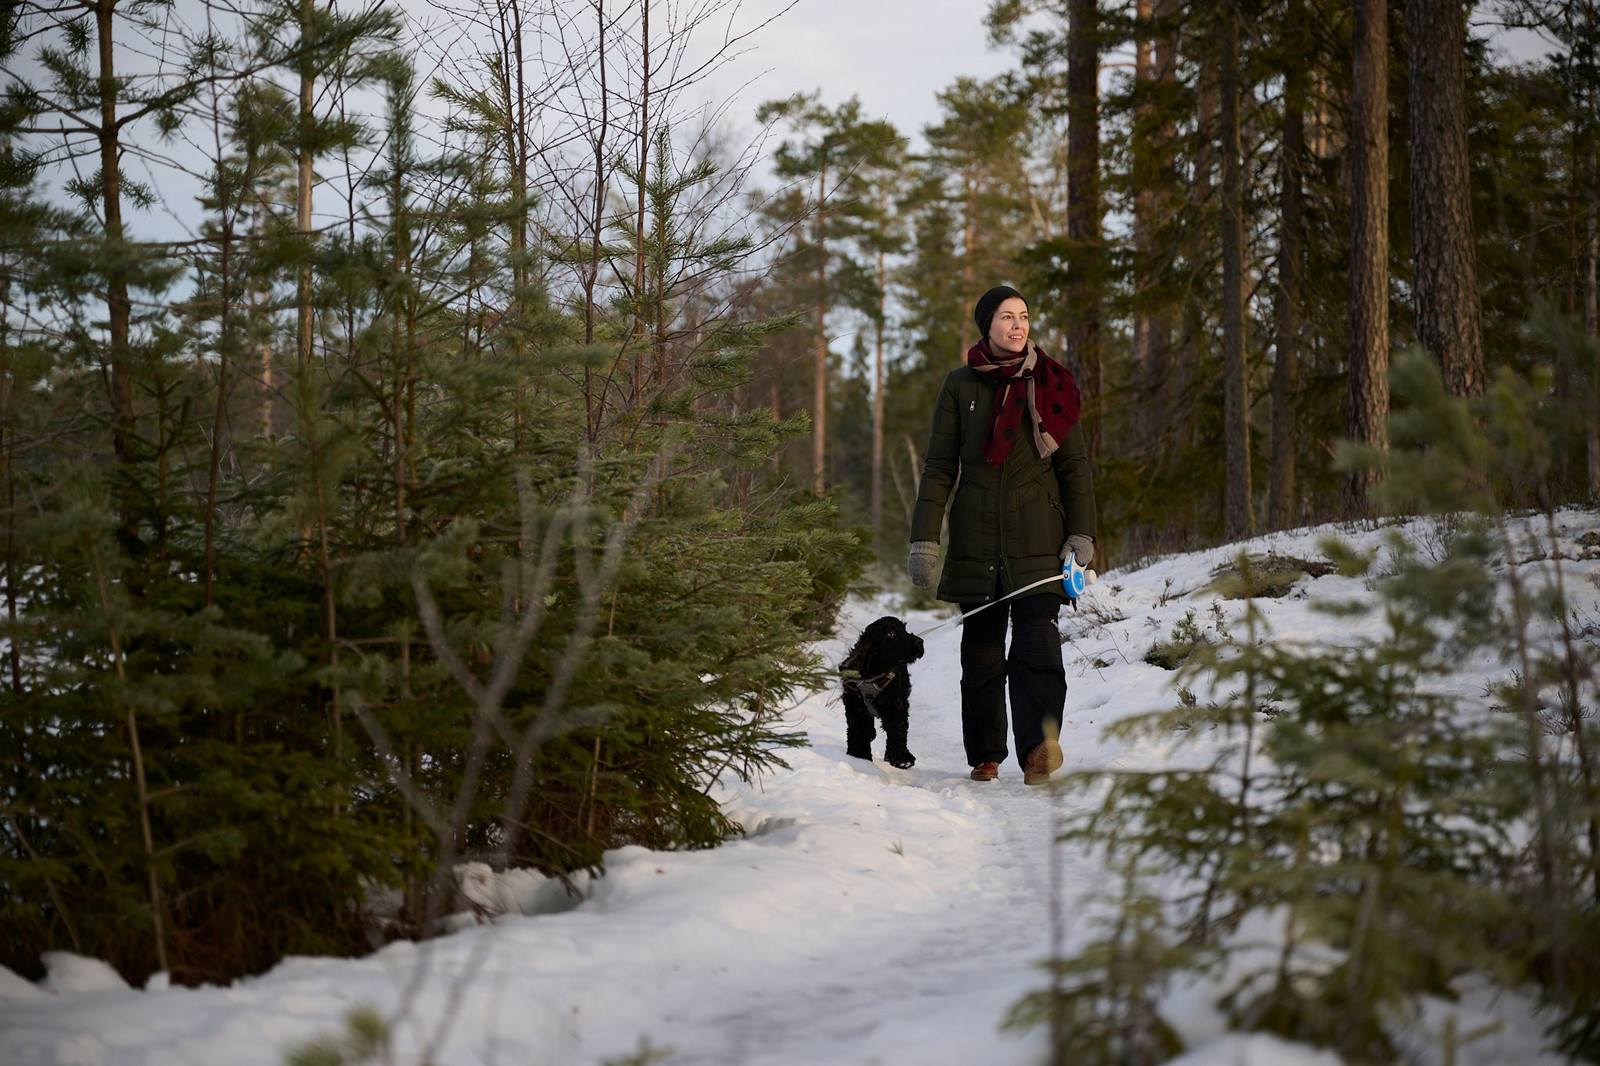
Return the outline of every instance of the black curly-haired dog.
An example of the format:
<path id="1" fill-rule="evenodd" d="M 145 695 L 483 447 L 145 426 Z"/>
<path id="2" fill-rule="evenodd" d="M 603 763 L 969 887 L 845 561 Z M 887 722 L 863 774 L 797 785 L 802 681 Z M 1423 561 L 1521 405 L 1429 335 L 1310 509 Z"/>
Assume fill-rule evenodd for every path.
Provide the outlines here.
<path id="1" fill-rule="evenodd" d="M 908 664 L 922 657 L 925 648 L 922 639 L 909 631 L 901 618 L 886 616 L 869 624 L 840 666 L 841 671 L 853 674 L 842 682 L 847 730 L 847 755 L 871 761 L 875 735 L 874 716 L 882 722 L 886 738 L 885 761 L 898 768 L 913 767 L 916 758 L 907 749 L 910 683 Z"/>

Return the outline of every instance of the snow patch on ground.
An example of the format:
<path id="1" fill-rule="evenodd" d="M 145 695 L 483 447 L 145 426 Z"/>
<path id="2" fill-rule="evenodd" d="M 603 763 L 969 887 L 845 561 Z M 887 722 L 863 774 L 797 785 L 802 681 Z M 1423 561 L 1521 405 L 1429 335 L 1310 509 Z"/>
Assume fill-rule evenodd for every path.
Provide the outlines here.
<path id="1" fill-rule="evenodd" d="M 127 990 L 130 986 L 111 966 L 100 960 L 62 951 L 45 952 L 41 958 L 48 974 L 39 986 L 46 992 L 60 994 L 88 993 Z"/>

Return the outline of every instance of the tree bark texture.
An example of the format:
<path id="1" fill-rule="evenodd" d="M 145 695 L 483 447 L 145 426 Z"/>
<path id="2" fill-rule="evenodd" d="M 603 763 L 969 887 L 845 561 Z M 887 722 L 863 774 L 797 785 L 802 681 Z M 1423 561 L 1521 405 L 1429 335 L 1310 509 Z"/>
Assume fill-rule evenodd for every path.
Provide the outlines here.
<path id="1" fill-rule="evenodd" d="M 1305 80 L 1302 74 L 1292 71 L 1286 73 L 1280 167 L 1280 218 L 1278 260 L 1278 288 L 1274 319 L 1275 330 L 1269 501 L 1269 525 L 1276 530 L 1290 527 L 1294 522 L 1297 467 L 1294 403 L 1297 392 L 1301 351 L 1301 316 L 1300 261 L 1302 250 L 1303 200 L 1302 184 L 1305 158 L 1305 133 L 1304 124 Z M 1290 20 L 1303 16 L 1303 7 L 1296 1 L 1291 7 Z"/>
<path id="2" fill-rule="evenodd" d="M 297 231 L 302 242 L 300 253 L 303 257 L 297 277 L 297 355 L 299 368 L 304 374 L 311 362 L 313 343 L 313 269 L 311 260 L 313 165 L 313 136 L 316 64 L 314 0 L 302 0 L 300 11 L 300 45 L 302 52 L 298 62 L 299 86 L 299 143 L 297 151 Z"/>
<path id="3" fill-rule="evenodd" d="M 1069 0 L 1067 95 L 1068 127 L 1067 139 L 1068 169 L 1067 233 L 1073 259 L 1069 267 L 1067 300 L 1069 354 L 1077 362 L 1085 404 L 1084 432 L 1086 447 L 1091 458 L 1099 455 L 1100 439 L 1098 410 L 1104 391 L 1100 341 L 1100 277 L 1101 201 L 1099 185 L 1099 138 L 1098 87 L 1099 63 L 1097 0 Z"/>
<path id="4" fill-rule="evenodd" d="M 1600 330 L 1600 285 L 1597 281 L 1597 268 L 1600 264 L 1600 229 L 1597 225 L 1595 202 L 1586 199 L 1583 209 L 1582 298 L 1585 335 L 1593 339 Z M 1588 380 L 1584 386 L 1590 401 L 1584 428 L 1586 463 L 1586 482 L 1589 500 L 1600 500 L 1600 366 L 1592 366 L 1587 369 Z M 1591 190 L 1600 171 L 1596 156 L 1596 147 L 1592 136 L 1587 142 L 1583 155 L 1583 175 Z"/>
<path id="5" fill-rule="evenodd" d="M 883 452 L 885 405 L 884 386 L 884 324 L 886 320 L 886 303 L 888 274 L 885 253 L 880 249 L 877 254 L 878 314 L 875 331 L 875 347 L 873 368 L 872 435 L 870 497 L 870 510 L 875 543 L 882 532 Z"/>
<path id="6" fill-rule="evenodd" d="M 1147 136 L 1135 138 L 1134 180 L 1138 189 L 1135 199 L 1133 229 L 1138 292 L 1146 293 L 1156 289 L 1172 252 L 1162 246 L 1157 233 L 1161 217 L 1172 210 L 1172 188 L 1166 169 L 1176 136 L 1175 123 L 1165 118 Z M 1163 307 L 1154 309 L 1138 308 L 1134 318 L 1134 361 L 1140 387 L 1142 411 L 1136 422 L 1143 450 L 1156 455 L 1171 426 L 1166 412 L 1170 402 L 1168 382 L 1173 332 L 1171 314 Z M 1169 27 L 1174 24 L 1176 0 L 1138 0 L 1137 13 L 1141 26 L 1136 46 L 1135 79 L 1146 94 L 1159 84 L 1176 81 L 1177 35 Z M 1152 103 L 1143 103 L 1134 123 L 1140 128 L 1150 128 Z M 1151 26 L 1152 14 L 1158 25 Z"/>
<path id="7" fill-rule="evenodd" d="M 1168 304 L 1150 317 L 1146 368 L 1147 382 L 1144 428 L 1147 438 L 1154 442 L 1170 434 L 1172 425 L 1173 393 L 1174 313 Z M 1153 83 L 1164 86 L 1175 86 L 1178 79 L 1179 35 L 1177 28 L 1180 13 L 1179 0 L 1157 0 L 1154 13 L 1160 35 L 1154 41 Z M 1162 123 L 1155 140 L 1152 179 L 1163 190 L 1152 211 L 1156 217 L 1178 210 L 1182 194 L 1169 167 L 1177 137 L 1177 123 L 1169 116 Z M 1153 248 L 1149 268 L 1152 281 L 1158 279 L 1171 265 L 1176 249 L 1168 245 L 1156 252 Z"/>
<path id="8" fill-rule="evenodd" d="M 1347 435 L 1352 441 L 1382 447 L 1387 445 L 1386 422 L 1389 407 L 1388 224 L 1387 53 L 1388 35 L 1386 0 L 1356 0 L 1353 11 L 1354 28 L 1350 131 L 1351 183 L 1350 198 L 1351 226 Z M 1352 471 L 1346 482 L 1346 508 L 1353 517 L 1370 514 L 1369 492 L 1376 479 L 1374 471 Z"/>
<path id="9" fill-rule="evenodd" d="M 1144 292 L 1150 287 L 1154 252 L 1152 238 L 1156 210 L 1154 180 L 1154 146 L 1144 137 L 1133 141 L 1133 180 L 1137 189 L 1134 200 L 1132 232 L 1137 273 L 1135 283 L 1137 292 Z M 1149 390 L 1155 378 L 1153 367 L 1155 341 L 1153 316 L 1141 307 L 1135 307 L 1132 323 L 1132 353 L 1134 368 Z M 1136 93 L 1145 92 L 1153 77 L 1151 42 L 1145 29 L 1152 15 L 1152 0 L 1136 0 L 1135 13 L 1137 22 L 1134 71 Z M 1144 103 L 1134 121 L 1136 128 L 1146 124 L 1144 117 L 1149 105 Z M 1149 436 L 1153 426 L 1141 424 L 1141 436 Z"/>
<path id="10" fill-rule="evenodd" d="M 1246 357 L 1243 260 L 1244 254 L 1242 149 L 1240 123 L 1239 15 L 1235 3 L 1227 2 L 1219 13 L 1221 155 L 1222 169 L 1221 212 L 1223 365 L 1225 409 L 1224 427 L 1225 445 L 1224 531 L 1230 541 L 1248 537 L 1254 530 L 1249 429 L 1249 370 Z"/>
<path id="11" fill-rule="evenodd" d="M 825 458 L 828 372 L 828 351 L 826 333 L 827 291 L 826 223 L 825 206 L 827 170 L 825 164 L 819 173 L 816 230 L 818 264 L 817 273 L 817 300 L 815 312 L 813 421 L 813 489 L 820 496 L 825 490 Z"/>
<path id="12" fill-rule="evenodd" d="M 1405 0 L 1409 76 L 1410 178 L 1416 328 L 1420 344 L 1439 361 L 1448 390 L 1457 396 L 1483 393 L 1485 381 L 1471 204 L 1464 71 L 1467 15 L 1462 0 Z"/>
<path id="13" fill-rule="evenodd" d="M 1197 440 L 1194 397 L 1210 334 L 1206 319 L 1208 305 L 1200 284 L 1190 284 L 1186 291 L 1177 357 L 1173 363 L 1168 384 L 1172 425 L 1177 429 L 1170 437 L 1172 448 L 1192 447 Z M 1203 63 L 1196 77 L 1196 124 L 1198 133 L 1186 208 L 1197 217 L 1208 211 L 1215 183 L 1216 161 L 1212 134 L 1218 119 L 1218 95 L 1215 64 Z M 1193 226 L 1186 255 L 1199 269 L 1209 269 L 1212 261 L 1206 226 Z"/>
<path id="14" fill-rule="evenodd" d="M 120 182 L 121 130 L 117 115 L 118 87 L 115 60 L 113 16 L 117 0 L 103 0 L 94 8 L 99 70 L 99 123 L 96 130 L 102 179 L 102 202 L 104 233 L 108 246 L 106 288 L 109 375 L 112 411 L 112 440 L 114 453 L 120 464 L 134 462 L 135 417 L 131 342 L 131 313 Z M 133 541 L 138 534 L 133 503 L 126 496 L 118 506 L 123 539 Z"/>

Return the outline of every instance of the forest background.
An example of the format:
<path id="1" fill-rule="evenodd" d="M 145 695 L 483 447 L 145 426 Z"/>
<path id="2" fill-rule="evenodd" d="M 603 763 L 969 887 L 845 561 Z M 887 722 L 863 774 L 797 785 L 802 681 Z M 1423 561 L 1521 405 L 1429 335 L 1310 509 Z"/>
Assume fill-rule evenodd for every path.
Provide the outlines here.
<path id="1" fill-rule="evenodd" d="M 1420 344 L 1456 397 L 1480 396 L 1499 375 L 1534 383 L 1550 436 L 1543 476 L 1506 485 L 1512 507 L 1600 497 L 1596 186 L 1600 24 L 1581 2 L 1001 2 L 987 11 L 993 42 L 1016 57 L 1005 75 L 951 83 L 921 151 L 859 101 L 802 95 L 761 106 L 767 139 L 741 145 L 724 109 L 691 105 L 697 86 L 743 47 L 727 3 L 484 0 L 407 13 L 385 4 L 22 1 L 0 20 L 0 418 L 5 609 L 0 964 L 32 977 L 51 948 L 105 957 L 135 983 L 160 970 L 188 984 L 262 971 L 287 953 L 345 952 L 431 930 L 456 901 L 450 869 L 464 855 L 569 873 L 619 845 L 709 846 L 738 830 L 707 796 L 719 775 L 755 775 L 804 739 L 782 729 L 782 700 L 823 676 L 803 647 L 828 630 L 848 588 L 897 581 L 933 396 L 972 340 L 971 303 L 1000 279 L 1030 294 L 1037 338 L 1084 386 L 1101 509 L 1101 566 L 1321 520 L 1370 517 L 1375 470 L 1335 462 L 1337 441 L 1385 445 L 1390 352 Z M 1555 41 L 1551 60 L 1514 64 L 1465 30 L 1473 10 Z"/>

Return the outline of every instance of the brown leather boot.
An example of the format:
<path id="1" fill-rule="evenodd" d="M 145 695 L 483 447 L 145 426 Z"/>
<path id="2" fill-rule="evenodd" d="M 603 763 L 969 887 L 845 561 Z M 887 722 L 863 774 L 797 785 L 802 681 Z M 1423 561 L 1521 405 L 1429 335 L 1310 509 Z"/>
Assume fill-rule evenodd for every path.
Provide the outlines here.
<path id="1" fill-rule="evenodd" d="M 1048 783 L 1051 774 L 1063 764 L 1063 755 L 1059 743 L 1052 739 L 1047 739 L 1030 750 L 1024 760 L 1024 782 L 1028 785 L 1042 785 Z"/>
<path id="2" fill-rule="evenodd" d="M 969 775 L 973 781 L 989 781 L 997 779 L 999 771 L 999 764 L 995 762 L 985 762 L 973 767 Z"/>

